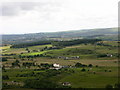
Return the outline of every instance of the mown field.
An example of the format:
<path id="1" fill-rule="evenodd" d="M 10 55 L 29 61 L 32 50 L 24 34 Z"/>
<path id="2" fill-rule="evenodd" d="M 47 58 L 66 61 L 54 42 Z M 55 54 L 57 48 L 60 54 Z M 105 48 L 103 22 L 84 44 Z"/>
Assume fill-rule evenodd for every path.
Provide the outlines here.
<path id="1" fill-rule="evenodd" d="M 4 79 L 3 82 L 6 82 L 10 84 L 11 86 L 12 81 L 19 82 L 22 84 L 24 84 L 25 80 L 39 78 L 41 78 L 43 74 L 45 74 L 44 76 L 48 77 L 49 79 L 50 80 L 59 84 L 63 83 L 64 82 L 68 82 L 72 85 L 69 86 L 72 88 L 104 88 L 107 86 L 105 85 L 110 85 L 114 86 L 118 81 L 118 41 L 103 41 L 102 43 L 107 44 L 105 45 L 85 44 L 84 44 L 69 46 L 60 49 L 56 49 L 48 50 L 44 48 L 48 47 L 46 48 L 52 47 L 52 45 L 43 45 L 33 46 L 25 48 L 10 48 L 10 46 L 0 47 L 3 51 L 2 54 L 4 55 L 1 57 L 7 57 L 7 61 L 4 61 L 3 64 L 4 65 L 3 76 L 7 76 L 10 78 L 8 79 Z M 50 77 L 45 75 L 48 74 L 47 73 L 49 69 L 46 69 L 40 66 L 42 63 L 46 63 L 51 64 L 57 63 L 63 66 L 73 66 L 68 68 L 63 68 L 62 70 L 58 70 L 55 72 L 61 72 L 58 74 L 56 74 Z M 92 64 L 92 67 L 76 67 L 75 66 L 76 63 L 81 63 L 85 65 L 87 65 Z M 35 63 L 35 65 L 28 67 L 22 66 L 23 63 L 27 63 L 25 62 L 34 63 Z M 71 59 L 57 58 L 60 57 L 60 56 L 69 58 L 74 56 L 78 56 L 81 58 L 75 59 Z M 20 67 L 15 66 L 15 67 L 12 66 L 12 62 L 13 64 L 17 59 L 20 66 Z M 111 55 L 113 56 L 103 56 L 107 54 Z M 84 71 L 80 71 L 84 68 L 86 70 Z M 23 58 L 19 57 L 21 56 L 26 56 Z M 36 56 L 38 55 L 43 55 L 41 56 Z M 9 55 L 9 54 L 13 54 L 14 55 Z M 40 70 L 35 70 L 35 69 L 39 69 Z M 24 76 L 19 76 L 19 75 L 23 75 Z M 55 71 L 51 71 L 51 73 L 53 72 Z"/>

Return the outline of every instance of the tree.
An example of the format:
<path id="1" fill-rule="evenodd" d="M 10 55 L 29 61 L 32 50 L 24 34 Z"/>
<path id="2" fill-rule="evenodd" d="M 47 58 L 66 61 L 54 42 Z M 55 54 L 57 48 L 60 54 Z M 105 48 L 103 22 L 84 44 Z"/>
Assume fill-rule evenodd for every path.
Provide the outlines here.
<path id="1" fill-rule="evenodd" d="M 75 67 L 82 67 L 82 64 L 78 62 L 78 63 L 75 64 Z"/>
<path id="2" fill-rule="evenodd" d="M 83 72 L 87 70 L 84 68 L 80 71 L 84 71 Z"/>
<path id="3" fill-rule="evenodd" d="M 26 48 L 25 50 L 28 51 L 30 49 Z"/>
<path id="4" fill-rule="evenodd" d="M 116 83 L 118 84 L 115 84 L 115 88 L 120 88 L 120 83 Z"/>
<path id="5" fill-rule="evenodd" d="M 20 60 L 16 60 L 16 61 L 12 63 L 13 68 L 15 66 L 19 66 L 20 68 L 19 61 Z"/>
<path id="6" fill-rule="evenodd" d="M 7 58 L 3 57 L 2 60 L 2 62 L 7 61 Z"/>
<path id="7" fill-rule="evenodd" d="M 113 88 L 113 86 L 109 84 L 107 86 L 106 84 L 106 89 L 108 89 L 108 90 Z"/>
<path id="8" fill-rule="evenodd" d="M 100 54 L 96 56 L 99 58 L 102 57 L 107 57 L 107 55 L 105 54 Z"/>
<path id="9" fill-rule="evenodd" d="M 28 50 L 28 53 L 30 53 L 30 50 Z"/>
<path id="10" fill-rule="evenodd" d="M 98 67 L 98 65 L 94 66 L 97 67 Z"/>
<path id="11" fill-rule="evenodd" d="M 15 63 L 20 63 L 20 61 L 18 60 L 16 60 Z"/>
<path id="12" fill-rule="evenodd" d="M 4 72 L 5 70 L 5 66 L 3 64 L 2 69 Z"/>
<path id="13" fill-rule="evenodd" d="M 89 63 L 88 67 L 92 67 L 94 65 L 90 64 Z"/>
<path id="14" fill-rule="evenodd" d="M 8 75 L 3 75 L 2 78 L 4 80 L 8 80 L 9 79 Z"/>

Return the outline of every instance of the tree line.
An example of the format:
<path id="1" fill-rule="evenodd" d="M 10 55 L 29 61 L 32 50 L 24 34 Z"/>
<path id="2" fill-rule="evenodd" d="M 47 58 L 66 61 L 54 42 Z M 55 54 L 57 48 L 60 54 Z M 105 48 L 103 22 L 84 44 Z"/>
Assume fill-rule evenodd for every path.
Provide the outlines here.
<path id="1" fill-rule="evenodd" d="M 81 44 L 85 44 L 89 43 L 93 44 L 99 41 L 101 41 L 101 39 L 79 39 L 75 40 L 63 41 L 45 41 L 33 42 L 29 43 L 15 44 L 10 47 L 13 48 L 23 48 L 31 46 L 41 45 L 52 44 L 53 46 L 62 47 L 74 45 Z"/>
<path id="2" fill-rule="evenodd" d="M 90 43 L 93 44 L 99 41 L 101 41 L 101 39 L 77 39 L 77 40 L 63 41 L 54 42 L 53 45 L 58 46 L 64 46 L 62 47 L 67 46 L 68 46 L 80 44 L 86 44 Z"/>
<path id="3" fill-rule="evenodd" d="M 27 47 L 32 46 L 42 45 L 51 44 L 52 41 L 36 41 L 38 42 L 25 43 L 19 44 L 15 44 L 10 47 L 11 48 L 23 48 Z"/>

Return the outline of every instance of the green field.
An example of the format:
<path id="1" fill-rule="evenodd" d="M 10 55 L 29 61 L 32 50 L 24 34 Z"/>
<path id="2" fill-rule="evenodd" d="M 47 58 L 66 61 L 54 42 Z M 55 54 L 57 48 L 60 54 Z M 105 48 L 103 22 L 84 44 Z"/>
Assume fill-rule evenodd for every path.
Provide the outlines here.
<path id="1" fill-rule="evenodd" d="M 6 56 L 2 56 L 5 57 L 7 57 L 7 61 L 4 61 L 3 64 L 5 66 L 5 70 L 3 70 L 3 76 L 7 76 L 6 75 L 10 78 L 2 81 L 12 84 L 12 81 L 19 82 L 23 84 L 25 80 L 32 79 L 40 78 L 45 76 L 49 78 L 49 80 L 50 80 L 59 84 L 64 82 L 68 82 L 72 85 L 69 86 L 72 88 L 104 88 L 107 86 L 105 85 L 110 85 L 114 86 L 117 82 L 118 84 L 118 55 L 117 57 L 118 51 L 118 42 L 116 41 L 103 41 L 103 43 L 108 45 L 109 46 L 104 46 L 89 44 L 84 44 L 69 46 L 59 49 L 47 50 L 39 51 L 47 46 L 48 47 L 52 47 L 52 45 L 42 45 L 27 47 L 27 50 L 28 48 L 30 52 L 27 51 L 26 48 L 10 48 L 10 46 L 0 47 L 1 49 L 5 49 L 4 50 L 2 54 Z M 55 72 L 53 71 L 52 71 L 49 73 L 47 73 L 47 72 L 52 69 L 45 69 L 41 66 L 40 65 L 44 63 L 51 64 L 57 63 L 63 66 L 71 66 L 73 67 L 65 68 L 64 68 Z M 91 67 L 75 67 L 76 62 L 77 63 L 83 63 L 81 64 L 87 65 L 92 64 L 93 66 Z M 20 67 L 11 67 L 12 65 L 16 60 L 18 60 L 20 65 Z M 71 57 L 78 56 L 81 58 L 75 59 L 74 58 L 70 59 L 58 58 L 59 56 L 66 57 L 70 58 Z M 23 66 L 23 63 L 35 63 L 35 65 L 31 66 Z M 111 54 L 112 56 L 113 57 L 107 56 L 103 56 L 99 57 L 97 56 L 102 55 L 105 54 Z M 31 58 L 26 57 L 22 58 L 18 57 L 21 55 L 22 56 L 34 56 L 34 57 L 34 58 L 29 57 Z M 6 55 L 4 54 L 16 54 L 14 55 L 8 56 Z M 35 56 L 36 55 L 40 55 L 40 54 L 44 55 L 42 56 L 35 57 Z M 55 74 L 55 76 L 53 73 L 53 76 L 49 76 L 54 72 Z M 84 68 L 86 70 L 84 71 L 80 71 Z M 35 69 L 41 69 L 36 71 L 35 70 Z M 60 74 L 56 74 L 58 71 L 59 73 Z M 47 76 L 46 74 L 51 74 Z"/>
<path id="2" fill-rule="evenodd" d="M 3 52 L 3 54 L 8 54 L 12 53 L 19 54 L 23 52 L 24 53 L 28 52 L 25 50 L 26 48 L 10 48 L 10 46 L 6 46 L 4 47 L 0 47 L 1 49 L 5 49 Z M 40 45 L 36 46 L 32 46 L 27 48 L 30 49 L 31 51 L 34 50 L 39 50 L 47 46 L 47 47 L 51 47 L 53 45 Z"/>

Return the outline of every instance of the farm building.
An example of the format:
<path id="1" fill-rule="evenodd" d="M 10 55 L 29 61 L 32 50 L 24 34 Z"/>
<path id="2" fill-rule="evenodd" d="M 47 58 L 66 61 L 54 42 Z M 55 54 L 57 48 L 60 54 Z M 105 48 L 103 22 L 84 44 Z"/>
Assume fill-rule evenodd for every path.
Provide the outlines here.
<path id="1" fill-rule="evenodd" d="M 65 86 L 69 86 L 72 85 L 68 82 L 65 82 L 61 84 Z"/>
<path id="2" fill-rule="evenodd" d="M 62 66 L 58 64 L 54 63 L 56 64 L 53 64 L 53 68 L 50 69 L 54 69 L 58 70 L 62 68 Z"/>
<path id="3" fill-rule="evenodd" d="M 56 64 L 53 64 L 54 67 L 59 68 L 60 66 L 61 65 L 54 63 Z"/>
<path id="4" fill-rule="evenodd" d="M 114 55 L 110 54 L 107 54 L 108 57 L 112 57 Z"/>
<path id="5" fill-rule="evenodd" d="M 58 59 L 70 60 L 73 59 L 80 59 L 80 57 L 78 56 L 73 56 L 69 57 L 59 56 Z"/>

